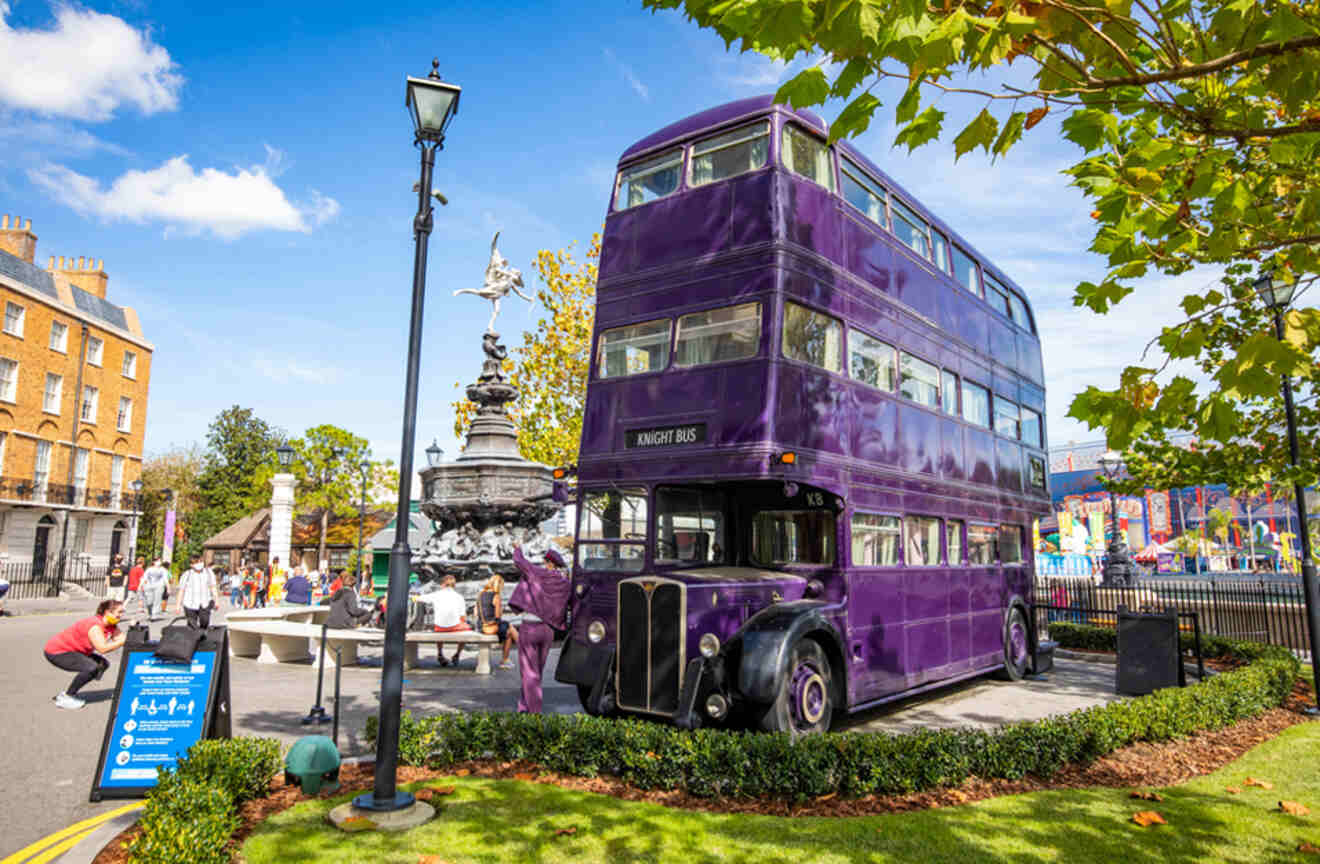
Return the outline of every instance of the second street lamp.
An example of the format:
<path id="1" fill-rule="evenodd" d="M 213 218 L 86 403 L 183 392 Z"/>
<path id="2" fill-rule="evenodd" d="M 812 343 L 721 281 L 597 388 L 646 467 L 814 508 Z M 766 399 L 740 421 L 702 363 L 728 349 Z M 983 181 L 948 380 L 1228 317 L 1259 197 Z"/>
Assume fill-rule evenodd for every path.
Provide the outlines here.
<path id="1" fill-rule="evenodd" d="M 1119 479 L 1123 465 L 1121 454 L 1109 449 L 1099 459 L 1101 468 L 1106 478 L 1110 483 L 1110 501 L 1111 539 L 1108 545 L 1103 574 L 1102 586 L 1107 587 L 1129 586 L 1135 584 L 1134 568 L 1128 556 L 1126 544 L 1120 536 L 1117 509 L 1117 496 L 1112 484 Z"/>
<path id="2" fill-rule="evenodd" d="M 1317 569 L 1312 558 L 1305 484 L 1295 479 L 1295 496 L 1299 519 L 1298 533 L 1301 559 L 1301 574 L 1305 601 L 1315 694 L 1320 697 L 1320 604 L 1320 587 L 1317 583 Z M 1272 311 L 1276 337 L 1281 342 L 1285 341 L 1283 311 L 1291 302 L 1296 286 L 1295 281 L 1276 285 L 1269 272 L 1260 275 L 1252 285 Z M 1299 446 L 1296 415 L 1290 376 L 1285 373 L 1282 377 L 1282 390 L 1285 406 L 1290 464 L 1294 470 L 1299 465 Z M 1316 713 L 1317 709 L 1313 705 L 1307 712 Z"/>
<path id="3" fill-rule="evenodd" d="M 407 361 L 395 538 L 391 548 L 387 594 L 386 627 L 373 791 L 353 799 L 357 808 L 374 811 L 397 811 L 413 805 L 415 798 L 397 788 L 397 768 L 403 677 L 403 658 L 406 633 L 411 552 L 408 540 L 420 355 L 424 307 L 427 248 L 432 227 L 431 189 L 435 150 L 442 149 L 446 130 L 458 108 L 460 88 L 442 81 L 438 73 L 438 61 L 434 59 L 429 77 L 406 79 L 406 105 L 412 113 L 416 145 L 421 150 L 421 174 L 418 186 L 418 208 L 414 221 L 415 251 L 409 343 Z"/>

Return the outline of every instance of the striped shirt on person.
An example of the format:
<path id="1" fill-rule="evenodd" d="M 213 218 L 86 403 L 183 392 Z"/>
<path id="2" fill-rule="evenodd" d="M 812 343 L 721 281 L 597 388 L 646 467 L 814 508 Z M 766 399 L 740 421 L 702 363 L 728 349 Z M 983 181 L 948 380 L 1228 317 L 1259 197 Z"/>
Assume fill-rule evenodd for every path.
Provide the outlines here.
<path id="1" fill-rule="evenodd" d="M 208 568 L 204 568 L 200 571 L 190 568 L 181 575 L 179 584 L 181 605 L 186 609 L 203 609 L 208 607 L 217 600 L 218 593 L 216 589 L 214 573 Z"/>

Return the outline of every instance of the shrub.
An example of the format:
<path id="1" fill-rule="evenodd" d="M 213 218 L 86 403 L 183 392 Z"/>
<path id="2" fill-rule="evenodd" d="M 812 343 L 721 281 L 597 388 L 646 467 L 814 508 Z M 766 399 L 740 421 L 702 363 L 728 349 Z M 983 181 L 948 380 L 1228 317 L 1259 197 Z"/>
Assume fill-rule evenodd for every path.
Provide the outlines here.
<path id="1" fill-rule="evenodd" d="M 266 795 L 272 780 L 282 769 L 281 748 L 278 739 L 241 737 L 241 738 L 202 740 L 190 747 L 185 758 L 178 763 L 177 772 L 179 780 L 195 780 L 217 785 L 228 793 L 236 804 Z"/>
<path id="2" fill-rule="evenodd" d="M 920 730 L 909 734 L 843 733 L 793 739 L 786 735 L 707 729 L 688 731 L 637 719 L 607 719 L 581 715 L 451 714 L 419 718 L 405 712 L 400 722 L 400 763 L 442 769 L 473 758 L 523 759 L 575 776 L 615 775 L 645 789 L 679 789 L 700 797 L 767 797 L 796 800 L 835 793 L 851 796 L 905 793 L 962 782 L 966 777 L 1019 778 L 1027 774 L 1047 777 L 1069 762 L 1090 761 L 1136 741 L 1168 740 L 1203 729 L 1220 728 L 1279 705 L 1289 693 L 1299 669 L 1296 659 L 1284 649 L 1216 638 L 1202 641 L 1207 655 L 1246 660 L 1250 665 L 1190 687 L 1165 689 L 1142 697 L 995 730 Z M 1050 633 L 1065 647 L 1113 648 L 1114 631 L 1080 625 L 1052 624 Z M 376 728 L 370 718 L 366 738 L 374 744 Z"/>
<path id="3" fill-rule="evenodd" d="M 172 771 L 163 771 L 161 784 L 148 795 L 147 804 L 139 823 L 140 833 L 127 844 L 131 864 L 174 864 L 185 861 L 195 864 L 226 864 L 231 860 L 230 839 L 240 824 L 232 795 L 218 785 L 191 778 L 181 779 Z"/>

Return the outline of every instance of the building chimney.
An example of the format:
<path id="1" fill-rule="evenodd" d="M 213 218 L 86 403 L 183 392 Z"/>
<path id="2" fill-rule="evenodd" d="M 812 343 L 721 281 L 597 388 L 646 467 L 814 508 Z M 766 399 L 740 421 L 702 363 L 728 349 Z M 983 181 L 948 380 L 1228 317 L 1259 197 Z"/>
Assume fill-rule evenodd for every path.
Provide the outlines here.
<path id="1" fill-rule="evenodd" d="M 102 299 L 106 297 L 108 277 L 103 268 L 103 260 L 89 259 L 85 256 L 73 257 L 61 256 L 57 259 L 52 257 L 49 270 L 54 274 L 66 279 L 72 284 Z"/>
<path id="2" fill-rule="evenodd" d="M 31 264 L 35 262 L 35 252 L 37 237 L 31 232 L 31 219 L 26 220 L 25 226 L 21 217 L 14 216 L 12 222 L 9 215 L 5 214 L 0 222 L 0 250 L 20 258 Z"/>

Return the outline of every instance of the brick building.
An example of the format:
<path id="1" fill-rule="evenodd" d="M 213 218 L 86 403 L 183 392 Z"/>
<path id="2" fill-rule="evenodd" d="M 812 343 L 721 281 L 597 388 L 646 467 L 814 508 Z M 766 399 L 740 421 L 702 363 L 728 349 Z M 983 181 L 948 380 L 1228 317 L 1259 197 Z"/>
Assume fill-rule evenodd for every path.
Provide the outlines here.
<path id="1" fill-rule="evenodd" d="M 42 567 L 66 548 L 73 557 L 96 567 L 106 564 L 114 553 L 130 554 L 135 517 L 132 484 L 140 476 L 153 345 L 145 339 L 136 312 L 106 300 L 107 277 L 100 261 L 52 257 L 46 270 L 35 264 L 36 238 L 28 221 L 0 217 L 0 460 L 0 561 Z"/>

